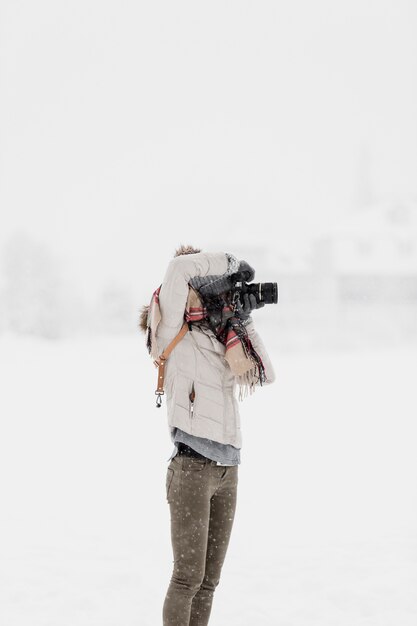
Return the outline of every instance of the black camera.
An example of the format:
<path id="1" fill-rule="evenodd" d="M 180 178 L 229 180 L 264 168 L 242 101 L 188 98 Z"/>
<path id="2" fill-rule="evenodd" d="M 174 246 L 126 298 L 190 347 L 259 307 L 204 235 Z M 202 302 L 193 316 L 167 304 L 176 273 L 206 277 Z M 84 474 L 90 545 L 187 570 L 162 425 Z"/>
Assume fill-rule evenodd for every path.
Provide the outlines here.
<path id="1" fill-rule="evenodd" d="M 244 301 L 243 297 L 245 293 L 252 294 L 254 295 L 258 304 L 262 303 L 267 304 L 278 303 L 278 285 L 276 282 L 254 283 L 249 283 L 244 279 L 249 278 L 249 273 L 247 276 L 244 270 L 241 272 L 237 272 L 230 277 L 233 284 L 233 299 L 234 303 L 238 297 L 243 307 Z"/>
<path id="2" fill-rule="evenodd" d="M 248 283 L 244 282 L 237 282 L 234 287 L 235 292 L 239 294 L 239 298 L 243 307 L 244 302 L 243 297 L 244 293 L 252 294 L 255 296 L 257 303 L 273 304 L 278 302 L 278 286 L 276 282 L 254 283 Z"/>
<path id="3" fill-rule="evenodd" d="M 234 308 L 239 299 L 242 308 L 245 304 L 244 299 L 244 294 L 253 294 L 258 305 L 278 303 L 278 286 L 276 282 L 256 283 L 251 282 L 255 275 L 254 269 L 244 261 L 241 261 L 239 270 L 231 275 L 224 275 L 205 277 L 194 277 L 188 282 L 192 287 L 198 291 L 203 300 L 204 305 L 207 310 L 209 322 L 212 329 L 217 331 L 219 327 L 224 327 L 227 321 L 227 316 L 223 315 L 223 307 L 226 301 Z"/>

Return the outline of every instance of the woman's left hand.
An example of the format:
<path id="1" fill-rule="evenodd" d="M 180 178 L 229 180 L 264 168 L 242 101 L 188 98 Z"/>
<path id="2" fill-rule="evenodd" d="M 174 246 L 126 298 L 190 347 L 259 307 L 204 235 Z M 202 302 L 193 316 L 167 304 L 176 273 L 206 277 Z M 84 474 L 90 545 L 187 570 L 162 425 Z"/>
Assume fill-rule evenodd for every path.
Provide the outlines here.
<path id="1" fill-rule="evenodd" d="M 265 302 L 258 302 L 254 294 L 243 293 L 244 305 L 241 304 L 240 298 L 237 300 L 236 305 L 235 315 L 244 320 L 248 318 L 254 309 L 262 308 L 265 304 Z"/>

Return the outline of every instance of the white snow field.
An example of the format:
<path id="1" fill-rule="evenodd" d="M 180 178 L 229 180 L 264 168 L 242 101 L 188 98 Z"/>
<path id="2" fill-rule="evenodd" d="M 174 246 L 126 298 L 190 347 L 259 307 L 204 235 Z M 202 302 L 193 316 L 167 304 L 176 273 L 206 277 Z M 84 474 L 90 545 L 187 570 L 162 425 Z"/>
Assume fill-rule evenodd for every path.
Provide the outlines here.
<path id="1" fill-rule="evenodd" d="M 213 604 L 210 626 L 417 626 L 417 520 L 416 389 L 417 353 L 414 347 L 370 352 L 281 354 L 270 349 L 278 380 L 241 402 L 243 442 L 237 510 L 231 542 Z M 162 606 L 172 568 L 168 504 L 165 500 L 165 471 L 173 447 L 169 438 L 164 400 L 161 410 L 155 407 L 156 371 L 145 349 L 142 336 L 81 338 L 50 342 L 5 334 L 0 337 L 0 373 L 1 377 L 0 488 L 0 626 L 162 626 Z"/>

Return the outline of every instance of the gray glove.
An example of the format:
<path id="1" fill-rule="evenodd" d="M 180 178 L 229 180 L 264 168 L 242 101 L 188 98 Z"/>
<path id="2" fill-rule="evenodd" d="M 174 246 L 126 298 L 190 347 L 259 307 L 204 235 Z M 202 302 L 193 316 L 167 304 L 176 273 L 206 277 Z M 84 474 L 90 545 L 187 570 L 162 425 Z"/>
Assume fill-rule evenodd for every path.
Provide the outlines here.
<path id="1" fill-rule="evenodd" d="M 243 307 L 239 298 L 236 303 L 235 316 L 243 320 L 247 320 L 251 314 L 252 310 L 262 308 L 265 304 L 265 302 L 258 303 L 254 294 L 243 293 L 243 298 L 244 302 Z"/>
<path id="2" fill-rule="evenodd" d="M 226 274 L 231 275 L 239 272 L 244 274 L 242 279 L 248 282 L 253 281 L 255 276 L 255 271 L 245 260 L 239 261 L 235 256 L 230 253 L 226 253 L 228 260 L 228 268 Z"/>
<path id="3" fill-rule="evenodd" d="M 243 273 L 243 280 L 247 282 L 250 282 L 254 280 L 255 275 L 255 271 L 246 261 L 242 260 L 239 264 L 238 272 Z"/>

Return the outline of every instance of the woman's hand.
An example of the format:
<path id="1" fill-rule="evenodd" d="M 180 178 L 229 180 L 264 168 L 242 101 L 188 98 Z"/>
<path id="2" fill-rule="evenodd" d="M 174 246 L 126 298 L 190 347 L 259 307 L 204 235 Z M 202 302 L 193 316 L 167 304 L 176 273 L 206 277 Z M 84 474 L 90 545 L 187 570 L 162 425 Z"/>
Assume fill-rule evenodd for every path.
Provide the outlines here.
<path id="1" fill-rule="evenodd" d="M 242 280 L 249 282 L 253 281 L 255 276 L 255 269 L 251 266 L 244 260 L 241 260 L 239 264 L 238 272 L 242 275 Z"/>
<path id="2" fill-rule="evenodd" d="M 258 303 L 254 294 L 250 293 L 244 293 L 243 296 L 244 303 L 243 306 L 239 298 L 236 303 L 235 315 L 241 319 L 245 320 L 250 316 L 251 312 L 255 309 L 262 308 L 266 303 L 262 301 Z"/>

